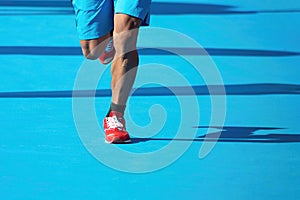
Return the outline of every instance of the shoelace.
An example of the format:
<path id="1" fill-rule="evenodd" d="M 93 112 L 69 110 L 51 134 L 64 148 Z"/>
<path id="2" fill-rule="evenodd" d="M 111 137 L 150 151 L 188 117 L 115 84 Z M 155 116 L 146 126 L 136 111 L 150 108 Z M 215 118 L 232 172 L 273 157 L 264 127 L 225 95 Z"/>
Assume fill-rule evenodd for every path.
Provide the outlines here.
<path id="1" fill-rule="evenodd" d="M 113 117 L 108 117 L 106 118 L 108 127 L 110 129 L 114 129 L 116 128 L 120 130 L 123 130 L 123 126 L 124 127 L 122 123 L 121 122 L 120 123 L 121 119 L 120 120 L 115 116 L 111 116 Z"/>
<path id="2" fill-rule="evenodd" d="M 107 42 L 109 43 L 107 45 L 105 51 L 108 52 L 112 51 L 113 47 L 113 39 L 111 39 Z"/>

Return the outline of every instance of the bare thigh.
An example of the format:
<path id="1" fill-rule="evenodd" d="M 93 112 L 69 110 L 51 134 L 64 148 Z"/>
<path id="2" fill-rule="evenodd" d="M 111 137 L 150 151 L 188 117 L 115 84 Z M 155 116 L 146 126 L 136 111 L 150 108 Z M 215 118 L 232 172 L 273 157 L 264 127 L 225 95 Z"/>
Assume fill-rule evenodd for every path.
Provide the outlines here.
<path id="1" fill-rule="evenodd" d="M 114 44 L 116 49 L 117 55 L 122 55 L 130 51 L 135 50 L 137 40 L 138 30 L 142 21 L 143 20 L 124 14 L 115 14 L 114 17 L 114 34 L 113 32 L 114 38 Z"/>

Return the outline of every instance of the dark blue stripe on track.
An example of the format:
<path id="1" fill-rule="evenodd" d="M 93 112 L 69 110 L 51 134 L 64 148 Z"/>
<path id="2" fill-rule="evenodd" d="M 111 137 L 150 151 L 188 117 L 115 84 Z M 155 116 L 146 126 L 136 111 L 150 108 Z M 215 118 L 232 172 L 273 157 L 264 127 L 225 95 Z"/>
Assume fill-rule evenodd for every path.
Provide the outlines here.
<path id="1" fill-rule="evenodd" d="M 133 90 L 132 96 L 180 96 L 203 95 L 224 95 L 224 88 L 226 91 L 226 95 L 274 95 L 287 94 L 300 95 L 300 85 L 286 84 L 246 84 L 244 85 L 225 85 L 224 87 L 220 85 L 202 86 L 194 86 L 190 87 L 186 86 L 170 87 L 158 87 L 140 88 Z M 111 97 L 111 89 L 100 89 L 95 91 L 93 90 L 83 90 L 75 91 L 71 90 L 61 91 L 36 91 L 14 92 L 0 92 L 0 98 L 60 98 L 83 97 Z"/>
<path id="2" fill-rule="evenodd" d="M 159 47 L 155 48 L 139 47 L 139 55 L 164 55 L 166 56 L 171 55 L 175 55 L 174 51 L 179 55 L 206 55 L 208 54 L 212 56 L 255 56 L 266 57 L 295 56 L 300 55 L 300 52 L 283 51 L 273 50 L 267 50 L 245 49 L 236 49 L 214 48 L 207 48 L 203 49 L 199 48 L 190 48 L 176 47 L 172 48 L 168 47 Z M 0 46 L 0 54 L 5 55 L 38 55 L 61 56 L 82 56 L 81 47 L 53 47 L 31 46 Z"/>
<path id="3" fill-rule="evenodd" d="M 281 9 L 273 10 L 239 10 L 238 6 L 215 4 L 192 3 L 170 2 L 152 2 L 151 9 L 151 14 L 158 15 L 171 15 L 194 14 L 202 14 L 213 15 L 236 14 L 249 14 L 268 13 L 291 12 L 300 12 L 300 9 L 295 8 L 297 9 L 279 10 Z M 47 7 L 56 8 L 57 12 L 59 7 L 61 9 L 64 8 L 72 8 L 71 0 L 51 1 L 32 1 L 34 0 L 26 1 L 15 1 L 1 0 L 0 6 L 5 7 L 26 7 L 49 8 Z M 24 10 L 22 11 L 26 12 L 21 15 L 42 14 L 40 15 L 47 14 L 47 15 L 51 14 L 51 9 L 45 13 L 41 12 L 42 13 L 34 13 L 36 12 L 29 13 Z M 58 12 L 58 13 L 52 10 L 52 14 L 73 14 L 73 12 Z M 13 14 L 14 13 L 8 13 L 8 15 Z M 18 15 L 18 13 L 15 14 Z"/>

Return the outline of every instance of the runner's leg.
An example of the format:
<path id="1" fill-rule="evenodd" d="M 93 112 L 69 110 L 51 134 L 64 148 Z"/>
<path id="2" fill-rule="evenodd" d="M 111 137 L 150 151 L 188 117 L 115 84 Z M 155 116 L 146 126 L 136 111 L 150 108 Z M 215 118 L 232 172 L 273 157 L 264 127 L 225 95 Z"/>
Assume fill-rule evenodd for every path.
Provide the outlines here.
<path id="1" fill-rule="evenodd" d="M 112 103 L 122 106 L 125 106 L 129 95 L 133 85 L 136 75 L 138 63 L 138 54 L 136 49 L 136 45 L 138 33 L 138 29 L 141 23 L 141 19 L 136 18 L 125 14 L 120 14 L 116 13 L 114 17 L 114 44 L 116 51 L 116 55 L 111 68 L 112 79 L 111 83 L 112 95 Z"/>

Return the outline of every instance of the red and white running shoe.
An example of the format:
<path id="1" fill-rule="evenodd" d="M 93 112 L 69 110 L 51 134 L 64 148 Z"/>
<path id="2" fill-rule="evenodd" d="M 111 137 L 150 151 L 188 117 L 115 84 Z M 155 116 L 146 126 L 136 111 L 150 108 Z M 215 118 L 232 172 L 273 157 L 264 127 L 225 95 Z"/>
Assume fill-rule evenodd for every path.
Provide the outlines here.
<path id="1" fill-rule="evenodd" d="M 127 131 L 126 130 L 125 120 L 122 113 L 117 112 L 115 111 L 111 111 L 109 115 L 109 116 L 104 118 L 104 129 L 106 141 L 108 143 L 126 143 L 131 142 L 130 139 L 130 137 Z"/>
<path id="2" fill-rule="evenodd" d="M 99 61 L 103 64 L 109 64 L 113 59 L 115 55 L 115 49 L 113 44 L 113 40 L 112 38 L 109 40 L 104 52 L 100 55 L 98 59 L 99 59 Z"/>

